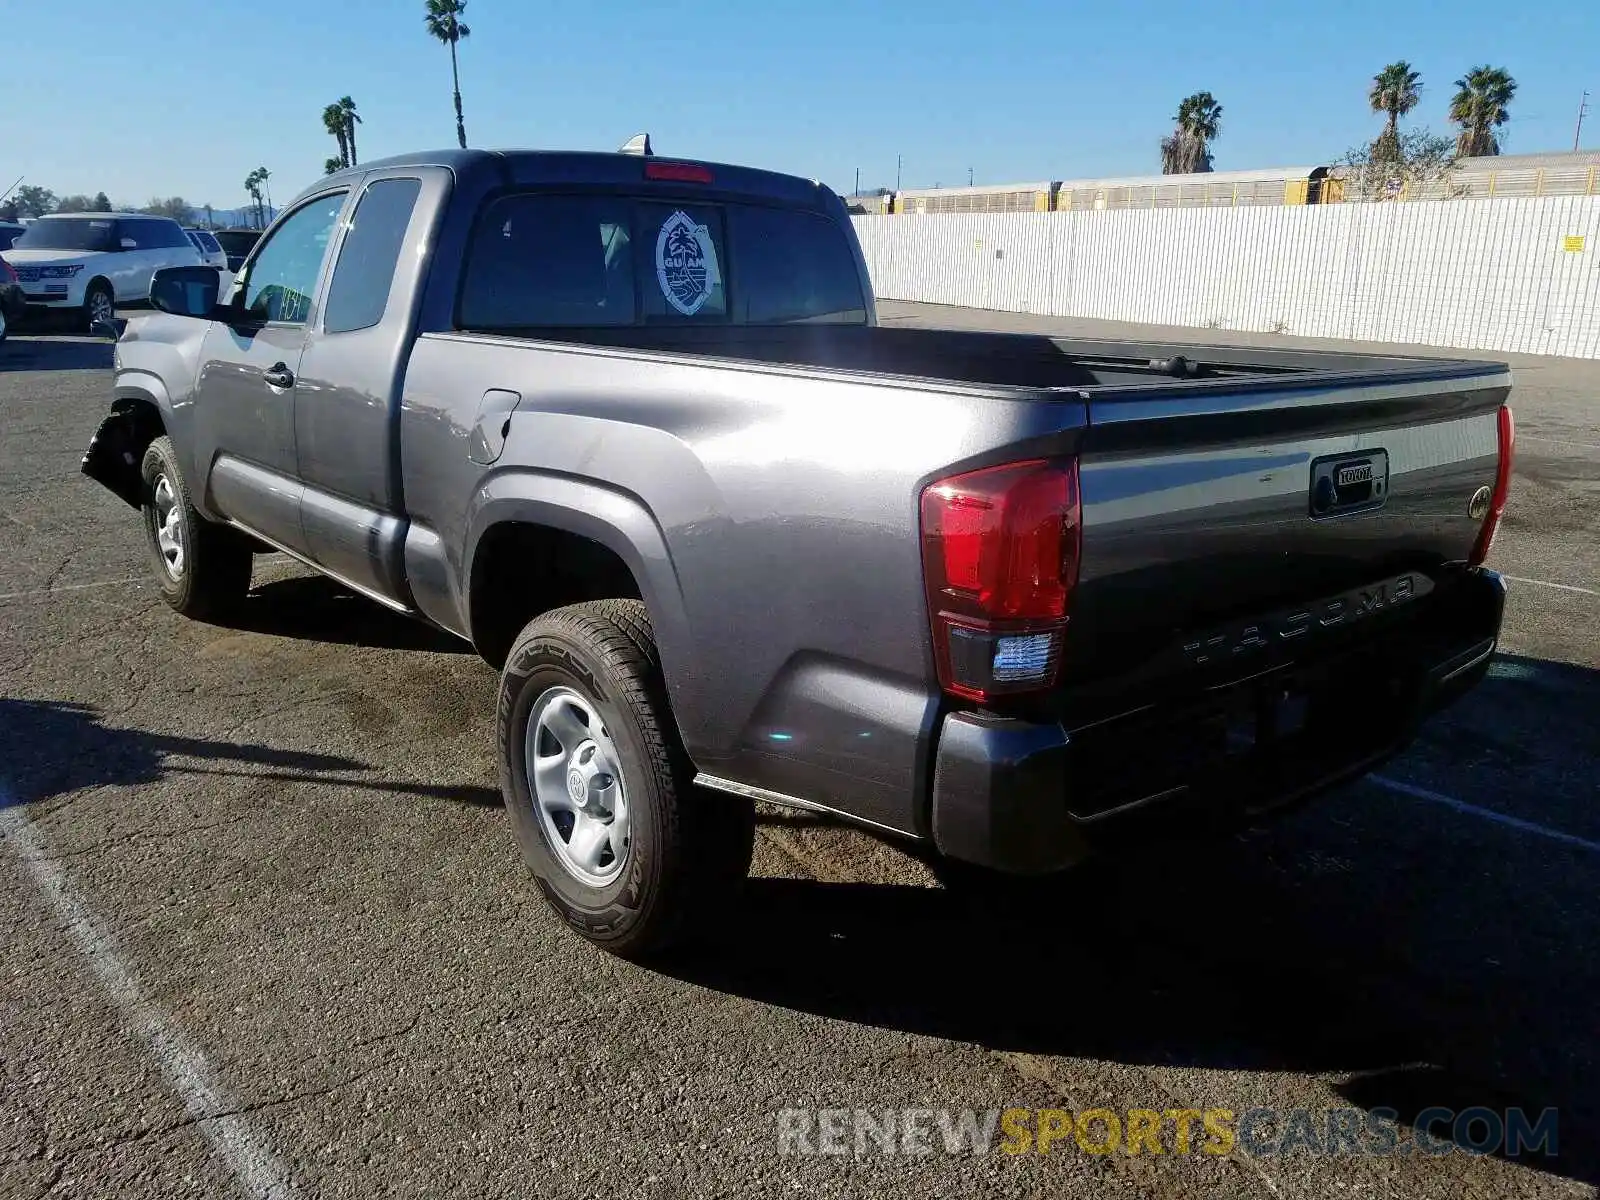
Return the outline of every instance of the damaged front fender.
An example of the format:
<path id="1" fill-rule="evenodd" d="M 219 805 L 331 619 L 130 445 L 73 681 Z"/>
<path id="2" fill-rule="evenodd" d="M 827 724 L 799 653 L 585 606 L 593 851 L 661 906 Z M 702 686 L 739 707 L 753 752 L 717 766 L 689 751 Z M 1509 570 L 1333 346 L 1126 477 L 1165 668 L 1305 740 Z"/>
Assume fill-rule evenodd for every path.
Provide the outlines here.
<path id="1" fill-rule="evenodd" d="M 136 509 L 142 507 L 144 486 L 140 469 L 143 456 L 150 443 L 165 430 L 156 402 L 146 397 L 122 396 L 114 400 L 110 411 L 102 421 L 82 458 L 81 471 Z"/>

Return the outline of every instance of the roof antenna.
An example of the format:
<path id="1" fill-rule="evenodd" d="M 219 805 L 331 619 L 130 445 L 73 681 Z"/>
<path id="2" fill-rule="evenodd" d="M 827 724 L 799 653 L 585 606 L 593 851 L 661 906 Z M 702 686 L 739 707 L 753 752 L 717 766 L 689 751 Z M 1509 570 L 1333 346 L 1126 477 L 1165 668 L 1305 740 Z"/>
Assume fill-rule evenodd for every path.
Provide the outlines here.
<path id="1" fill-rule="evenodd" d="M 619 153 L 643 156 L 654 156 L 648 133 L 640 133 L 629 139 L 620 149 Z"/>

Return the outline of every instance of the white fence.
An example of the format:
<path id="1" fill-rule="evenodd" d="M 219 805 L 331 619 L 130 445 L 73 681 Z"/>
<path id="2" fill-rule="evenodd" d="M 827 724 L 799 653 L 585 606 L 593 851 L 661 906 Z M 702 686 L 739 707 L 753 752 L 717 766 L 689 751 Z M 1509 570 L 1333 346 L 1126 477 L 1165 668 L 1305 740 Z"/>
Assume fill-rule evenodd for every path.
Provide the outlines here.
<path id="1" fill-rule="evenodd" d="M 877 294 L 887 298 L 1052 315 L 1528 353 L 1600 358 L 1600 196 L 1552 196 L 1389 204 L 1071 212 L 870 216 L 854 218 Z"/>

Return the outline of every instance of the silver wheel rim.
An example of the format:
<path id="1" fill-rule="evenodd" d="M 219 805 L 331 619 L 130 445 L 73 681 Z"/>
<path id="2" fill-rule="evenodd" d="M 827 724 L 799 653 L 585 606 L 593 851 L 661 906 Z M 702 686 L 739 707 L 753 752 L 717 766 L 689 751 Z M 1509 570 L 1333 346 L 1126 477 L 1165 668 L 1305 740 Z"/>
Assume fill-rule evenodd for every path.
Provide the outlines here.
<path id="1" fill-rule="evenodd" d="M 181 507 L 178 503 L 174 488 L 166 475 L 162 474 L 157 477 L 153 492 L 157 543 L 166 572 L 174 580 L 181 579 L 185 568 L 185 533 Z"/>
<path id="2" fill-rule="evenodd" d="M 624 781 L 616 749 L 592 704 L 571 688 L 554 686 L 539 696 L 531 709 L 525 737 L 525 765 L 538 816 L 552 850 L 564 869 L 585 886 L 602 887 L 614 881 L 626 866 L 629 850 L 629 813 Z"/>
<path id="3" fill-rule="evenodd" d="M 108 320 L 113 316 L 114 305 L 112 300 L 103 289 L 97 289 L 90 295 L 89 308 L 91 321 Z"/>

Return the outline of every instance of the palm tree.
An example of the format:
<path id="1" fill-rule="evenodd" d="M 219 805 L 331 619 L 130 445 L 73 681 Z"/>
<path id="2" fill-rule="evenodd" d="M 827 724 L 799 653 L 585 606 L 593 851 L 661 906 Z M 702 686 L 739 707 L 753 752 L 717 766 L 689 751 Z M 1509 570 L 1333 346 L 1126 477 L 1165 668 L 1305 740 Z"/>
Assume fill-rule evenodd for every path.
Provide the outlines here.
<path id="1" fill-rule="evenodd" d="M 470 35 L 470 30 L 460 19 L 465 9 L 467 0 L 426 0 L 425 24 L 429 34 L 449 47 L 451 56 L 454 104 L 459 147 L 466 149 L 467 143 L 464 126 L 457 57 L 457 43 Z"/>
<path id="2" fill-rule="evenodd" d="M 343 168 L 343 164 L 338 157 L 330 157 L 325 160 L 324 166 L 325 168 L 325 175 L 330 175 L 337 172 Z"/>
<path id="3" fill-rule="evenodd" d="M 1509 121 L 1508 106 L 1516 91 L 1516 83 L 1505 69 L 1484 65 L 1471 70 L 1454 84 L 1458 90 L 1452 99 L 1449 111 L 1450 120 L 1462 127 L 1457 139 L 1457 153 L 1460 157 L 1494 155 L 1500 152 L 1500 140 L 1493 131 Z"/>
<path id="4" fill-rule="evenodd" d="M 341 106 L 338 102 L 327 105 L 323 111 L 322 119 L 326 131 L 335 138 L 338 145 L 338 157 L 341 167 L 351 166 L 351 160 L 348 136 L 348 129 Z"/>
<path id="5" fill-rule="evenodd" d="M 1208 90 L 1192 94 L 1181 101 L 1176 114 L 1174 132 L 1161 142 L 1163 174 L 1183 174 L 1209 171 L 1213 168 L 1209 144 L 1219 136 L 1222 107 Z"/>
<path id="6" fill-rule="evenodd" d="M 244 185 L 247 193 L 252 197 L 257 227 L 263 227 L 262 190 L 264 169 L 258 167 L 247 175 Z"/>
<path id="7" fill-rule="evenodd" d="M 347 95 L 340 99 L 337 106 L 342 116 L 348 142 L 349 156 L 349 165 L 355 165 L 358 161 L 356 147 L 356 138 L 355 125 L 363 122 L 361 118 L 357 113 L 356 105 L 352 98 Z"/>
<path id="8" fill-rule="evenodd" d="M 1397 156 L 1399 145 L 1398 120 L 1416 107 L 1420 98 L 1419 86 L 1421 75 L 1402 59 L 1387 66 L 1375 76 L 1369 94 L 1369 101 L 1372 111 L 1387 114 L 1386 128 L 1374 145 L 1375 155 L 1392 158 Z"/>

